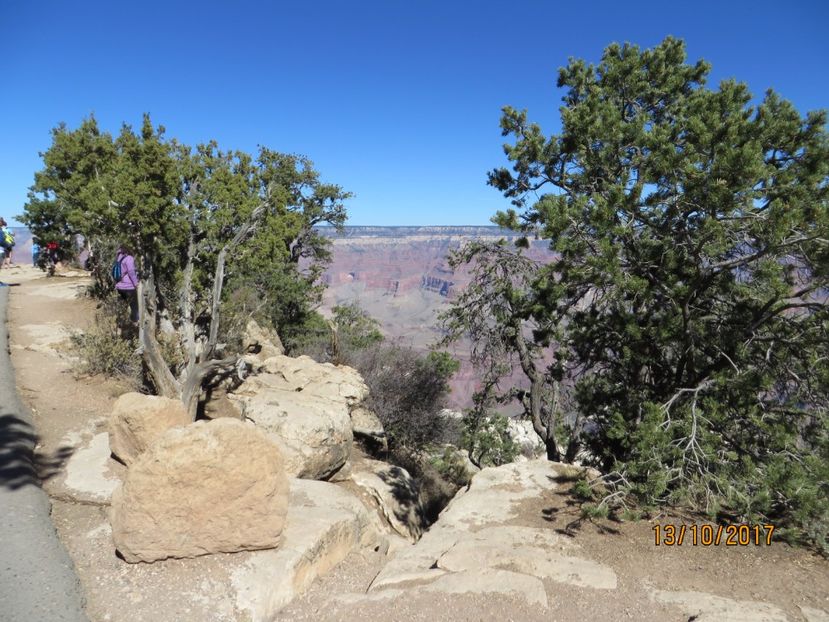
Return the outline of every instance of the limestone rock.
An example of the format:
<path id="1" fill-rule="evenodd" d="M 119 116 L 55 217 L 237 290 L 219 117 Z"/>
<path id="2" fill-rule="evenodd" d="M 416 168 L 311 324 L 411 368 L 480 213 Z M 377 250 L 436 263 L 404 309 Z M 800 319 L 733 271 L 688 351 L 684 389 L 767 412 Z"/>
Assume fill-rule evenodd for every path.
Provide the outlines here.
<path id="1" fill-rule="evenodd" d="M 125 464 L 129 465 L 157 439 L 170 428 L 188 425 L 191 421 L 181 401 L 163 397 L 146 395 L 133 392 L 121 395 L 116 401 L 107 424 L 110 448 L 113 454 Z"/>
<path id="2" fill-rule="evenodd" d="M 362 406 L 357 406 L 350 411 L 350 414 L 355 434 L 359 434 L 376 437 L 385 437 L 385 431 L 382 423 L 374 412 Z"/>
<path id="3" fill-rule="evenodd" d="M 473 593 L 478 594 L 495 594 L 514 595 L 524 599 L 531 605 L 546 608 L 548 604 L 546 592 L 542 581 L 536 577 L 504 570 L 497 570 L 482 568 L 444 575 L 421 589 L 427 592 L 439 592 L 453 594 Z"/>
<path id="4" fill-rule="evenodd" d="M 262 362 L 274 356 L 280 356 L 284 354 L 284 347 L 279 337 L 276 332 L 264 329 L 255 320 L 250 319 L 247 323 L 243 336 L 243 347 L 245 352 L 254 355 L 255 358 Z"/>
<path id="5" fill-rule="evenodd" d="M 829 612 L 828 612 L 803 605 L 799 605 L 798 607 L 803 616 L 806 618 L 807 622 L 829 622 Z"/>
<path id="6" fill-rule="evenodd" d="M 324 479 L 336 473 L 350 458 L 353 439 L 348 409 L 345 403 L 295 391 L 289 391 L 277 388 L 263 386 L 252 395 L 240 398 L 236 395 L 232 399 L 239 407 L 243 417 L 265 431 L 280 448 L 284 459 L 286 472 L 289 476 L 311 479 Z M 255 376 L 251 379 L 261 384 L 274 376 Z"/>
<path id="7" fill-rule="evenodd" d="M 232 582 L 237 592 L 236 603 L 238 609 L 246 612 L 253 621 L 273 620 L 278 610 L 304 591 L 317 577 L 325 574 L 354 551 L 377 544 L 379 536 L 369 510 L 353 495 L 341 487 L 327 482 L 293 479 L 290 483 L 290 501 L 282 545 L 278 550 L 257 552 L 242 566 L 233 571 Z"/>
<path id="8" fill-rule="evenodd" d="M 520 455 L 527 459 L 533 459 L 545 456 L 546 452 L 544 444 L 534 430 L 531 421 L 524 419 L 519 419 L 510 417 L 507 423 L 507 432 L 513 441 L 519 447 Z"/>
<path id="9" fill-rule="evenodd" d="M 570 471 L 573 467 L 543 460 L 535 460 L 521 463 L 512 463 L 498 467 L 485 468 L 474 476 L 468 488 L 460 491 L 441 514 L 440 521 L 445 526 L 466 530 L 472 527 L 480 527 L 501 524 L 517 515 L 517 505 L 521 500 L 538 497 L 542 492 L 557 487 L 554 480 L 564 470 Z"/>
<path id="10" fill-rule="evenodd" d="M 354 407 L 368 396 L 368 387 L 356 370 L 347 366 L 336 366 L 330 363 L 321 364 L 306 356 L 295 357 L 275 356 L 265 360 L 263 370 L 278 377 L 278 386 L 286 390 L 307 392 L 317 396 L 341 400 Z"/>
<path id="11" fill-rule="evenodd" d="M 350 410 L 353 433 L 355 437 L 360 439 L 372 454 L 385 453 L 388 451 L 388 440 L 382 423 L 374 412 L 362 406 L 356 406 Z"/>
<path id="12" fill-rule="evenodd" d="M 279 449 L 264 433 L 249 424 L 230 419 L 220 419 L 210 422 L 197 422 L 186 427 L 170 429 L 132 464 L 122 485 L 113 494 L 110 518 L 116 547 L 127 562 L 193 557 L 210 553 L 273 548 L 279 545 L 287 511 L 288 486 Z"/>
<path id="13" fill-rule="evenodd" d="M 421 586 L 446 585 L 451 586 L 472 584 L 477 573 L 490 572 L 480 581 L 498 586 L 497 575 L 505 580 L 513 575 L 520 577 L 517 581 L 524 587 L 514 589 L 520 593 L 526 588 L 532 596 L 525 596 L 531 603 L 539 599 L 535 581 L 541 586 L 541 579 L 582 587 L 598 589 L 614 589 L 618 582 L 612 568 L 579 556 L 580 548 L 573 542 L 548 529 L 520 526 L 511 524 L 524 500 L 537 497 L 557 486 L 556 479 L 569 473 L 572 467 L 543 460 L 538 460 L 484 469 L 473 477 L 467 489 L 460 492 L 443 511 L 439 518 L 417 543 L 393 557 L 373 580 L 370 592 L 414 584 Z"/>
<path id="14" fill-rule="evenodd" d="M 359 374 L 349 367 L 320 364 L 308 357 L 275 356 L 266 360 L 259 374 L 250 377 L 229 396 L 244 417 L 269 433 L 283 451 L 287 473 L 292 476 L 311 479 L 324 479 L 333 475 L 347 462 L 351 455 L 353 436 L 350 413 L 368 394 L 368 389 Z"/>
<path id="15" fill-rule="evenodd" d="M 508 569 L 535 577 L 583 587 L 602 589 L 615 589 L 617 585 L 616 575 L 610 568 L 596 562 L 574 556 L 577 550 L 561 536 L 548 530 L 516 526 L 497 526 L 486 528 L 466 536 L 437 560 L 437 568 L 454 572 L 471 571 L 482 568 Z"/>
<path id="16" fill-rule="evenodd" d="M 65 466 L 65 477 L 63 481 L 63 494 L 76 501 L 98 504 L 105 504 L 109 502 L 113 492 L 120 483 L 120 479 L 111 467 L 124 469 L 124 467 L 111 459 L 107 433 L 101 432 L 87 440 L 72 453 Z"/>
<path id="17" fill-rule="evenodd" d="M 390 527 L 397 533 L 406 538 L 411 542 L 417 542 L 426 527 L 425 514 L 418 485 L 408 472 L 400 467 L 373 460 L 367 460 L 361 465 L 361 469 L 352 473 L 352 480 L 375 501 L 381 514 Z"/>
<path id="18" fill-rule="evenodd" d="M 671 604 L 678 606 L 686 617 L 702 622 L 787 622 L 788 618 L 783 610 L 769 603 L 750 601 L 739 601 L 702 592 L 686 591 L 671 591 L 651 590 L 651 598 L 657 602 Z"/>

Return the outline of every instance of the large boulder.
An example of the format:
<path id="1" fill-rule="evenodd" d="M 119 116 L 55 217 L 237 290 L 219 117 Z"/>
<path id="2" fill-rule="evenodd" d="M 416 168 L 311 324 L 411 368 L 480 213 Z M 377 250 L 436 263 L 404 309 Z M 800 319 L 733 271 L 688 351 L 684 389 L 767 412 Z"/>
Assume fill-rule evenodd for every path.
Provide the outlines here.
<path id="1" fill-rule="evenodd" d="M 288 501 L 288 485 L 279 448 L 261 431 L 249 424 L 231 419 L 220 419 L 210 422 L 197 422 L 186 427 L 170 429 L 132 464 L 122 485 L 113 493 L 110 517 L 113 537 L 117 549 L 127 562 L 152 561 L 168 558 L 187 558 L 212 553 L 273 548 L 279 545 L 286 518 Z"/>
<path id="2" fill-rule="evenodd" d="M 318 363 L 307 357 L 276 356 L 268 359 L 257 374 L 250 377 L 229 396 L 243 417 L 265 430 L 282 449 L 287 475 L 310 479 L 328 479 L 347 463 L 351 455 L 353 438 L 350 411 L 368 395 L 368 389 L 359 374 L 351 368 Z"/>
<path id="3" fill-rule="evenodd" d="M 350 407 L 356 406 L 368 396 L 368 387 L 358 372 L 351 367 L 326 363 L 322 364 L 307 356 L 292 357 L 284 356 L 274 356 L 264 362 L 262 370 L 268 374 L 275 375 L 279 380 L 277 385 L 287 390 L 304 392 L 345 402 Z"/>
<path id="4" fill-rule="evenodd" d="M 144 395 L 139 393 L 132 392 L 121 395 L 116 401 L 108 421 L 109 445 L 113 455 L 125 464 L 130 465 L 156 440 L 170 428 L 188 425 L 191 421 L 181 401 L 157 396 Z"/>
<path id="5" fill-rule="evenodd" d="M 416 542 L 420 537 L 427 526 L 424 509 L 418 485 L 408 472 L 401 467 L 373 460 L 364 460 L 351 476 L 353 482 L 366 493 L 376 505 L 385 522 L 397 533 L 412 542 Z"/>

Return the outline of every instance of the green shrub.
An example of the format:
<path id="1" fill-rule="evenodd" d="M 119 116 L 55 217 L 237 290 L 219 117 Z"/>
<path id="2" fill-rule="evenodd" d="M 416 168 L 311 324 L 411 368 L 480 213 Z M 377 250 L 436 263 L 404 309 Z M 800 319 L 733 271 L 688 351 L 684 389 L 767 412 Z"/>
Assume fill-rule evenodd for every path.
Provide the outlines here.
<path id="1" fill-rule="evenodd" d="M 140 355 L 136 352 L 138 344 L 136 338 L 119 325 L 119 315 L 115 306 L 115 300 L 109 299 L 96 314 L 94 323 L 84 332 L 73 333 L 70 338 L 71 348 L 81 362 L 78 372 L 124 378 L 137 386 L 142 385 L 142 363 Z"/>
<path id="2" fill-rule="evenodd" d="M 465 486 L 469 484 L 472 474 L 467 466 L 466 462 L 458 449 L 451 445 L 445 445 L 442 453 L 431 457 L 430 463 L 444 479 L 458 487 Z"/>
<path id="3" fill-rule="evenodd" d="M 424 356 L 410 348 L 393 345 L 375 344 L 356 353 L 349 363 L 361 373 L 371 392 L 366 404 L 379 418 L 389 436 L 390 446 L 404 446 L 414 451 L 424 450 L 435 444 L 445 442 L 451 427 L 440 412 L 446 405 L 449 389 L 448 380 L 454 368 L 442 354 Z"/>
<path id="4" fill-rule="evenodd" d="M 610 513 L 610 508 L 605 504 L 599 504 L 587 503 L 581 506 L 581 517 L 587 519 L 607 519 Z"/>
<path id="5" fill-rule="evenodd" d="M 512 462 L 521 451 L 508 432 L 508 420 L 506 416 L 496 412 L 471 410 L 464 416 L 461 447 L 469 452 L 470 459 L 477 467 L 496 466 Z"/>

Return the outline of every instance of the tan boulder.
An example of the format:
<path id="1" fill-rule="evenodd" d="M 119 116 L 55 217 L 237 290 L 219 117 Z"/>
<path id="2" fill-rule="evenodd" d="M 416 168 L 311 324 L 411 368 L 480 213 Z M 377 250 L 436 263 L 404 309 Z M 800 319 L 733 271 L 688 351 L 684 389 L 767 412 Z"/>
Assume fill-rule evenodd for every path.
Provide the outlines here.
<path id="1" fill-rule="evenodd" d="M 425 530 L 427 523 L 418 485 L 408 472 L 401 467 L 372 460 L 366 460 L 361 463 L 360 468 L 352 473 L 351 478 L 373 500 L 385 522 L 397 533 L 412 542 L 416 542 Z"/>
<path id="2" fill-rule="evenodd" d="M 261 388 L 254 395 L 232 398 L 243 416 L 267 433 L 280 448 L 284 459 L 286 473 L 290 476 L 311 479 L 325 479 L 330 477 L 345 465 L 351 456 L 353 438 L 348 408 L 344 403 L 300 392 L 271 388 Z M 263 376 L 257 376 L 255 380 L 261 380 Z"/>
<path id="3" fill-rule="evenodd" d="M 113 537 L 117 549 L 127 562 L 152 561 L 168 558 L 184 558 L 219 552 L 265 549 L 277 547 L 285 524 L 288 500 L 288 486 L 279 449 L 263 432 L 244 422 L 225 418 L 209 422 L 197 422 L 186 427 L 170 429 L 132 464 L 122 485 L 113 493 L 110 517 Z"/>
<path id="4" fill-rule="evenodd" d="M 243 336 L 243 347 L 245 352 L 257 358 L 258 360 L 263 362 L 269 358 L 282 355 L 284 354 L 284 347 L 278 335 L 275 331 L 268 330 L 262 327 L 254 320 L 250 319 L 247 323 Z"/>
<path id="5" fill-rule="evenodd" d="M 131 392 L 121 395 L 116 401 L 107 424 L 109 436 L 109 445 L 112 452 L 123 463 L 129 465 L 155 441 L 170 428 L 188 425 L 191 421 L 181 401 L 162 397 Z"/>
<path id="6" fill-rule="evenodd" d="M 351 456 L 353 437 L 350 413 L 368 394 L 368 389 L 359 374 L 349 367 L 321 364 L 306 356 L 297 357 L 276 356 L 268 359 L 257 374 L 250 377 L 229 396 L 243 417 L 265 430 L 282 448 L 287 475 L 310 479 L 328 479 L 344 466 Z"/>
<path id="7" fill-rule="evenodd" d="M 350 414 L 355 434 L 359 434 L 376 437 L 385 437 L 385 431 L 382 423 L 374 412 L 362 406 L 357 406 L 351 410 Z"/>
<path id="8" fill-rule="evenodd" d="M 368 388 L 359 373 L 353 368 L 341 365 L 337 366 L 330 363 L 321 364 L 306 356 L 293 357 L 283 356 L 275 356 L 266 360 L 263 366 L 263 371 L 278 378 L 273 385 L 286 390 L 306 392 L 321 397 L 336 399 L 344 402 L 350 407 L 357 405 L 368 396 Z"/>
<path id="9" fill-rule="evenodd" d="M 383 426 L 376 414 L 362 405 L 358 405 L 350 410 L 353 434 L 355 438 L 359 439 L 371 454 L 385 454 L 388 450 L 388 439 Z"/>

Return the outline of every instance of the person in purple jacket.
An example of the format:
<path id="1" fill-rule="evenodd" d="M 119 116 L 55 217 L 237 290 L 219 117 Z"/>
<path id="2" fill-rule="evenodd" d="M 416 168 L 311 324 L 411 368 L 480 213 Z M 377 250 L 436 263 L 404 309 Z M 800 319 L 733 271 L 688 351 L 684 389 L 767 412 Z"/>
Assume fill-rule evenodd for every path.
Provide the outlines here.
<path id="1" fill-rule="evenodd" d="M 137 294 L 138 278 L 135 267 L 135 259 L 130 250 L 127 246 L 122 244 L 119 248 L 116 258 L 116 262 L 120 265 L 121 279 L 116 283 L 115 287 L 121 298 L 128 302 L 130 307 L 130 318 L 133 323 L 137 323 L 139 318 L 138 309 L 138 301 Z"/>

